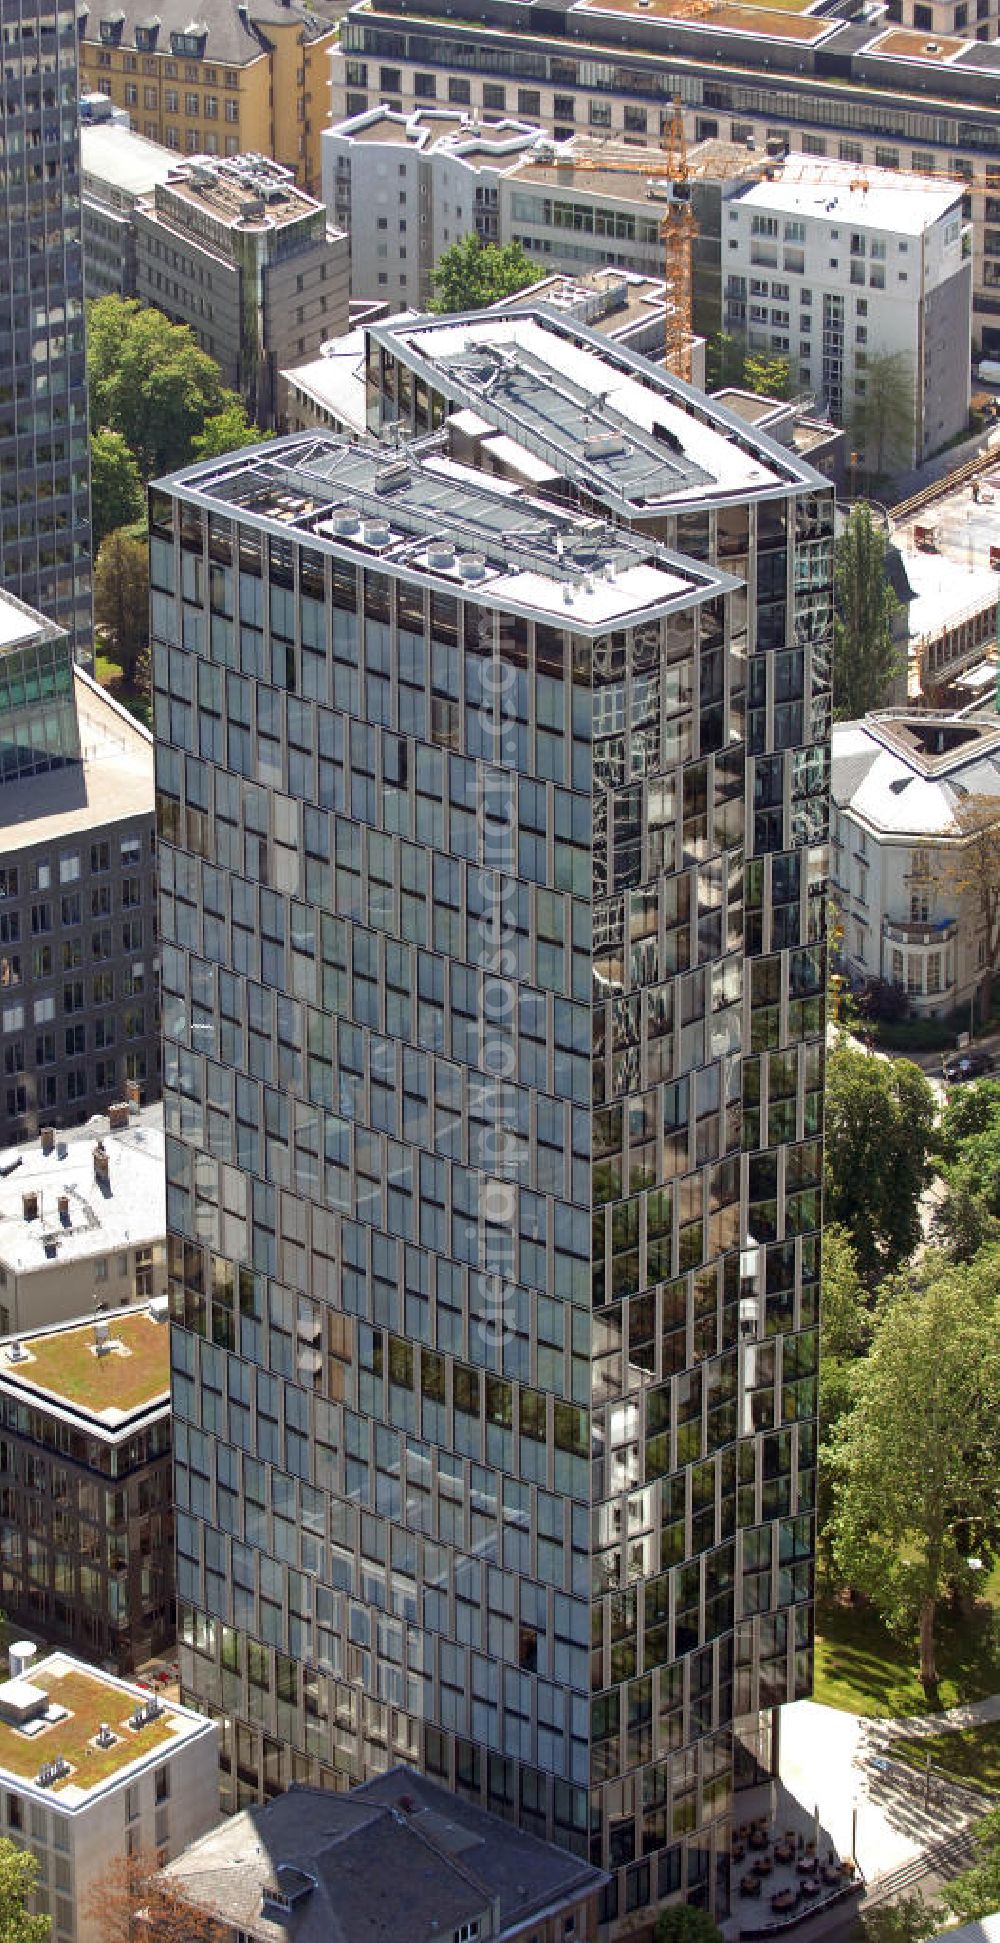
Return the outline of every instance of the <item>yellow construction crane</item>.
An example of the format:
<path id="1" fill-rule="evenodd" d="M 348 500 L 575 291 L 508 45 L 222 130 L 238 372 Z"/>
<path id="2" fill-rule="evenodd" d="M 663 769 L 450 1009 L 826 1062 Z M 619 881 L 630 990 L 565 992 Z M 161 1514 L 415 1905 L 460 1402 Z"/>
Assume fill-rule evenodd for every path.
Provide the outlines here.
<path id="1" fill-rule="evenodd" d="M 691 189 L 681 100 L 675 97 L 666 130 L 661 139 L 671 197 L 661 225 L 661 236 L 664 247 L 666 294 L 665 317 L 665 368 L 690 383 L 693 298 L 693 247 L 698 228 L 691 201 Z"/>
<path id="2" fill-rule="evenodd" d="M 691 381 L 693 246 L 698 227 L 691 203 L 691 186 L 681 100 L 676 97 L 661 138 L 662 174 L 668 188 L 668 202 L 661 221 L 660 234 L 664 249 L 665 309 L 664 351 L 666 368 L 681 379 Z M 602 150 L 574 156 L 568 165 L 572 170 L 648 174 L 648 162 L 644 168 L 643 151 L 609 154 Z M 692 6 L 712 10 L 719 0 L 692 0 Z"/>

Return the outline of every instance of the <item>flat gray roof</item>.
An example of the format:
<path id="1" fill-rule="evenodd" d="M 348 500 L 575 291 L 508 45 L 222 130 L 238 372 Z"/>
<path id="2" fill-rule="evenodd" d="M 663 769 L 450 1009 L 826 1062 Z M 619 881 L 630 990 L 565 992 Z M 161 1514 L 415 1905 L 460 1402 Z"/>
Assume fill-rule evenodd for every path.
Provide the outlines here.
<path id="1" fill-rule="evenodd" d="M 158 1104 L 132 1113 L 128 1127 L 111 1132 L 106 1115 L 98 1115 L 78 1128 L 56 1131 L 52 1151 L 44 1154 L 38 1138 L 0 1151 L 4 1172 L 0 1177 L 0 1260 L 10 1273 L 19 1276 L 74 1261 L 91 1261 L 123 1249 L 166 1242 L 166 1212 L 163 1107 Z M 93 1154 L 97 1141 L 102 1140 L 110 1161 L 108 1192 L 95 1179 Z M 24 1218 L 24 1195 L 35 1195 L 37 1212 L 30 1221 Z M 61 1195 L 69 1202 L 66 1218 L 61 1219 L 58 1206 Z"/>
<path id="2" fill-rule="evenodd" d="M 74 672 L 82 761 L 5 783 L 2 790 L 3 850 L 8 856 L 43 842 L 49 843 L 95 833 L 108 824 L 153 817 L 155 797 L 153 743 L 151 733 L 78 667 Z M 60 632 L 39 621 L 47 635 Z"/>
<path id="3" fill-rule="evenodd" d="M 180 166 L 178 155 L 121 124 L 108 122 L 81 125 L 81 169 L 85 186 L 108 187 L 128 196 L 148 194 Z"/>
<path id="4" fill-rule="evenodd" d="M 0 654 L 23 647 L 33 642 L 47 641 L 61 637 L 64 631 L 27 604 L 5 590 L 0 589 Z"/>
<path id="5" fill-rule="evenodd" d="M 626 518 L 640 518 L 705 503 L 775 495 L 795 484 L 818 485 L 818 476 L 782 448 L 752 431 L 735 415 L 609 338 L 539 304 L 533 309 L 514 304 L 465 315 L 392 320 L 370 328 L 370 335 L 453 403 L 470 407 Z"/>
<path id="6" fill-rule="evenodd" d="M 436 579 L 442 588 L 495 607 L 547 617 L 553 624 L 590 632 L 695 602 L 736 584 L 715 570 L 671 553 L 648 539 L 533 495 L 529 486 L 483 474 L 450 458 L 444 432 L 397 448 L 356 444 L 330 433 L 305 433 L 187 469 L 164 482 L 165 488 L 255 523 L 299 531 L 305 540 L 403 578 Z"/>

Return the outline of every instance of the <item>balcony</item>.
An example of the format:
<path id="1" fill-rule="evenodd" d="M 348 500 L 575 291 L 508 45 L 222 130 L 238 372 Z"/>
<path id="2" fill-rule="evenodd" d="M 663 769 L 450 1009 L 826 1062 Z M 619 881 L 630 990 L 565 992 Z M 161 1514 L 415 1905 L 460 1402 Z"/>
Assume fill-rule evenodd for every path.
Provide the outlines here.
<path id="1" fill-rule="evenodd" d="M 957 931 L 957 921 L 953 919 L 943 919 L 936 921 L 907 921 L 884 918 L 882 926 L 883 936 L 892 943 L 909 946 L 939 947 L 953 940 Z"/>

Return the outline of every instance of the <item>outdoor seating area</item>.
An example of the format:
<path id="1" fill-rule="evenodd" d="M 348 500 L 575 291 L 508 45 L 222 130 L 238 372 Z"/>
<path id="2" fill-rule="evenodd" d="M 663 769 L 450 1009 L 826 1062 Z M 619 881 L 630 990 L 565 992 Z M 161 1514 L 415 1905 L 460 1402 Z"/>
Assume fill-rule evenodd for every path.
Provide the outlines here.
<path id="1" fill-rule="evenodd" d="M 760 1934 L 796 1923 L 860 1882 L 854 1859 L 838 1857 L 817 1826 L 810 1835 L 800 1827 L 782 1828 L 761 1814 L 733 1827 L 731 1845 L 734 1914 L 739 1918 L 741 1934 Z"/>

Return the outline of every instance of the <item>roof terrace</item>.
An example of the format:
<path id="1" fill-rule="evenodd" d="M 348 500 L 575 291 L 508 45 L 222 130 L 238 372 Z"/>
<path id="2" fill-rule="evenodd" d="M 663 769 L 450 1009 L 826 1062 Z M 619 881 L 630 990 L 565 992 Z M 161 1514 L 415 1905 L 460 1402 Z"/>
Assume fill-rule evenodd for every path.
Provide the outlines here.
<path id="1" fill-rule="evenodd" d="M 0 1344 L 0 1387 L 26 1394 L 38 1393 L 96 1420 L 105 1430 L 125 1426 L 136 1413 L 169 1397 L 169 1330 L 165 1303 L 160 1307 L 115 1311 L 67 1326 L 57 1326 L 31 1337 L 12 1339 Z"/>
<path id="2" fill-rule="evenodd" d="M 645 16 L 669 22 L 679 28 L 710 28 L 712 32 L 814 45 L 829 37 L 841 23 L 837 20 L 818 18 L 801 8 L 794 5 L 769 7 L 732 4 L 706 5 L 703 12 L 692 15 L 678 11 L 676 0 L 571 0 L 576 14 L 606 13 Z"/>
<path id="3" fill-rule="evenodd" d="M 0 1775 L 30 1785 L 31 1792 L 69 1810 L 85 1807 L 92 1794 L 108 1782 L 117 1780 L 131 1767 L 208 1727 L 208 1723 L 189 1712 L 57 1652 L 29 1668 L 25 1676 L 0 1684 Z"/>

